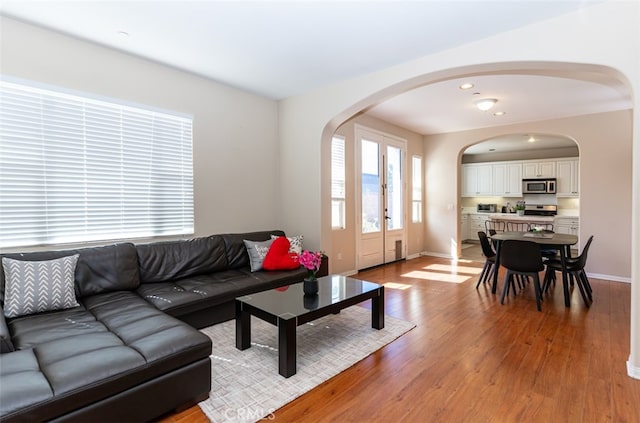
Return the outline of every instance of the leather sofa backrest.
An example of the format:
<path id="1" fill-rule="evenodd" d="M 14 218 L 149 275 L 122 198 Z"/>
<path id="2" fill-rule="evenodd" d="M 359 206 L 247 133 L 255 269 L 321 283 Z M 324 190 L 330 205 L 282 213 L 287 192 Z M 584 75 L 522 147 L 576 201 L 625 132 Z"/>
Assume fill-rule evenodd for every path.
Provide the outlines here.
<path id="1" fill-rule="evenodd" d="M 228 265 L 229 269 L 234 269 L 251 266 L 250 265 L 249 257 L 243 240 L 258 241 L 265 241 L 270 239 L 271 235 L 284 236 L 284 232 L 280 230 L 274 230 L 270 231 L 263 231 L 247 233 L 231 234 L 225 234 L 221 235 L 225 242 Z"/>
<path id="2" fill-rule="evenodd" d="M 149 243 L 136 245 L 141 283 L 155 283 L 175 280 L 197 275 L 226 270 L 227 266 L 227 256 L 225 252 L 225 243 L 219 235 L 185 240 Z"/>
<path id="3" fill-rule="evenodd" d="M 131 243 L 122 243 L 104 246 L 70 250 L 23 253 L 8 253 L 1 256 L 26 261 L 39 261 L 50 260 L 72 255 L 79 254 L 79 258 L 76 266 L 75 277 L 75 284 L 76 296 L 80 298 L 101 293 L 123 290 L 135 290 L 140 284 L 137 259 L 135 246 Z M 4 271 L 0 265 L 0 293 L 4 299 Z"/>

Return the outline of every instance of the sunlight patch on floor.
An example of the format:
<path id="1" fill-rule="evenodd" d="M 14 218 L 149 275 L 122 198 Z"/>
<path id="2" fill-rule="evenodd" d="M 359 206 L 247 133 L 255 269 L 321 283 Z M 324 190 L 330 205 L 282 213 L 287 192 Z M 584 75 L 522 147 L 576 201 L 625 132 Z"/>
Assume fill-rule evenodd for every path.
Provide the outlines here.
<path id="1" fill-rule="evenodd" d="M 454 263 L 454 266 L 456 262 L 462 263 L 471 263 L 475 262 L 473 260 L 465 259 L 457 258 L 459 259 L 457 259 L 452 260 L 452 263 Z"/>
<path id="2" fill-rule="evenodd" d="M 411 285 L 398 283 L 396 282 L 387 282 L 382 285 L 386 288 L 402 290 L 410 289 Z"/>
<path id="3" fill-rule="evenodd" d="M 428 266 L 424 267 L 424 269 L 429 270 L 443 271 L 444 272 L 460 273 L 476 275 L 481 273 L 482 269 L 477 267 L 460 266 L 455 264 L 450 265 L 440 264 L 432 264 Z"/>
<path id="4" fill-rule="evenodd" d="M 453 283 L 461 283 L 471 279 L 471 276 L 464 275 L 460 275 L 448 273 L 442 273 L 423 271 L 416 270 L 406 273 L 402 275 L 404 277 L 421 279 Z"/>

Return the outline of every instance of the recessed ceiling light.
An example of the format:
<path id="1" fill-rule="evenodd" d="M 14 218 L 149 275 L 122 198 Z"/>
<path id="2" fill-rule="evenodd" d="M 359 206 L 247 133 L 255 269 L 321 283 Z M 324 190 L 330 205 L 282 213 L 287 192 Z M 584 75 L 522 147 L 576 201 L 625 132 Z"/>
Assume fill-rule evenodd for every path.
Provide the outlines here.
<path id="1" fill-rule="evenodd" d="M 128 38 L 130 35 L 127 31 L 121 30 L 120 30 L 116 32 L 118 35 L 124 38 Z"/>
<path id="2" fill-rule="evenodd" d="M 502 116 L 506 114 L 506 112 L 502 111 L 497 111 L 496 113 L 495 111 L 493 115 L 496 116 Z"/>
<path id="3" fill-rule="evenodd" d="M 464 83 L 460 85 L 459 88 L 463 90 L 466 90 L 474 87 L 474 84 L 470 83 Z"/>
<path id="4" fill-rule="evenodd" d="M 488 150 L 491 152 L 495 151 L 495 148 L 492 148 Z"/>
<path id="5" fill-rule="evenodd" d="M 527 141 L 530 143 L 532 143 L 536 141 L 536 139 L 532 136 L 530 136 Z"/>

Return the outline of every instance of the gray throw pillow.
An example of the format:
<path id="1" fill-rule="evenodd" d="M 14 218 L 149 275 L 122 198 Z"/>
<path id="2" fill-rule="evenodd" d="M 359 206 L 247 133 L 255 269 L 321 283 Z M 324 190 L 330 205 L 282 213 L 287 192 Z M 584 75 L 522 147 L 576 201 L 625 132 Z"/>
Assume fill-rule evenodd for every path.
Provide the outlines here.
<path id="1" fill-rule="evenodd" d="M 72 308 L 79 305 L 76 300 L 74 286 L 75 270 L 79 255 L 74 255 L 46 261 L 22 261 L 6 258 L 2 258 L 5 281 L 4 316 L 10 318 L 48 311 Z"/>
<path id="2" fill-rule="evenodd" d="M 249 256 L 250 262 L 251 272 L 255 272 L 261 270 L 263 267 L 263 262 L 266 255 L 270 247 L 273 242 L 273 239 L 270 240 L 259 242 L 247 240 L 243 240 Z"/>

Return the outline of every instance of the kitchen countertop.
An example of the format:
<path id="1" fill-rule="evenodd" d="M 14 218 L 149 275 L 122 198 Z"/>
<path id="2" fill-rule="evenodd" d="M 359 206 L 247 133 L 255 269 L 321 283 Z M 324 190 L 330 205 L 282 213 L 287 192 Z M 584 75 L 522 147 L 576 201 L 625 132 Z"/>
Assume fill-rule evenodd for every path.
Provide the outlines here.
<path id="1" fill-rule="evenodd" d="M 556 217 L 552 216 L 548 216 L 526 215 L 520 216 L 515 213 L 489 213 L 489 218 L 492 220 L 518 221 L 534 222 L 547 223 L 553 223 Z"/>

